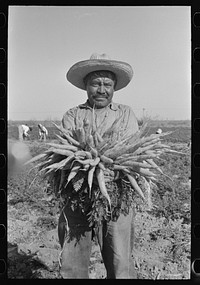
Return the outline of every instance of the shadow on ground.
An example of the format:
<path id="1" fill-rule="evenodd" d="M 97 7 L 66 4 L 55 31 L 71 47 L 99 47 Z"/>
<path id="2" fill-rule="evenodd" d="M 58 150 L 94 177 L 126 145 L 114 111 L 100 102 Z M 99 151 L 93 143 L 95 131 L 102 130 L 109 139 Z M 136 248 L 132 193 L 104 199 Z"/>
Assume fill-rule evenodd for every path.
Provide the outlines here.
<path id="1" fill-rule="evenodd" d="M 7 260 L 8 266 L 8 278 L 11 279 L 59 279 L 61 278 L 58 271 L 58 264 L 53 267 L 55 268 L 50 268 L 47 266 L 38 258 L 36 253 L 32 253 L 28 254 L 18 249 L 18 245 L 13 243 L 13 244 L 8 242 L 8 256 Z"/>

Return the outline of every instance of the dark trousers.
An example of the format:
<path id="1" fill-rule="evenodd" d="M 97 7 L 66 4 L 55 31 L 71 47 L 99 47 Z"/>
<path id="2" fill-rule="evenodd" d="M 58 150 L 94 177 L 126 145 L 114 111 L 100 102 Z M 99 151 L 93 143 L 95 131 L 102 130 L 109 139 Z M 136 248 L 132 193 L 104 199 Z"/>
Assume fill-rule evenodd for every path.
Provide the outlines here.
<path id="1" fill-rule="evenodd" d="M 58 232 L 60 243 L 62 248 L 61 257 L 61 263 L 60 274 L 65 279 L 85 279 L 89 278 L 88 270 L 92 245 L 92 229 L 88 226 L 87 217 L 78 211 L 73 212 L 72 210 L 66 207 L 64 214 L 62 213 L 59 219 Z M 133 260 L 131 256 L 134 240 L 134 211 L 130 210 L 129 214 L 125 216 L 122 213 L 116 221 L 104 222 L 98 229 L 96 233 L 103 260 L 107 273 L 107 279 L 134 279 L 136 278 Z M 67 234 L 64 226 L 67 218 L 68 224 Z M 66 235 L 64 237 L 64 230 Z"/>

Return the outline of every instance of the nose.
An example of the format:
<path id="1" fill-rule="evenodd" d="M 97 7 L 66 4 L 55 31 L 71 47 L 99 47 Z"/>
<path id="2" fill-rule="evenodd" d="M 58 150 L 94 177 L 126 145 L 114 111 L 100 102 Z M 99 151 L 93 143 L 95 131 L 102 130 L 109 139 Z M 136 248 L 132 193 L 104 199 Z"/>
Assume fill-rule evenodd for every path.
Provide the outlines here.
<path id="1" fill-rule="evenodd" d="M 103 94 L 105 94 L 105 89 L 104 85 L 100 85 L 98 89 L 98 93 Z"/>

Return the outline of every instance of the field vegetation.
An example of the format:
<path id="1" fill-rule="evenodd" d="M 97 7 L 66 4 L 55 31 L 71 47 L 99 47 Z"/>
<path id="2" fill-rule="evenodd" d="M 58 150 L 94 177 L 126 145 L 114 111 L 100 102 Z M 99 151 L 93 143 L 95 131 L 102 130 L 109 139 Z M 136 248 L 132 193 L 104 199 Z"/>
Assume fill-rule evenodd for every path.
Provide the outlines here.
<path id="1" fill-rule="evenodd" d="M 190 279 L 191 240 L 190 236 L 191 230 L 191 186 L 190 182 L 191 172 L 191 150 L 188 144 L 191 137 L 191 127 L 189 121 L 151 121 L 148 134 L 154 133 L 160 127 L 164 132 L 173 131 L 169 136 L 163 137 L 165 144 L 169 144 L 173 150 L 182 151 L 185 155 L 178 155 L 166 154 L 162 156 L 163 160 L 159 160 L 159 165 L 171 179 L 164 178 L 159 187 L 153 186 L 151 192 L 151 200 L 153 207 L 151 208 L 141 202 L 140 198 L 136 199 L 135 240 L 135 246 L 133 252 L 133 257 L 138 279 Z M 35 178 L 38 169 L 29 170 L 32 166 L 28 166 L 15 176 L 9 177 L 8 183 L 8 278 L 15 279 L 60 279 L 58 258 L 60 251 L 57 234 L 57 224 L 60 208 L 60 203 L 54 196 L 47 182 L 39 176 Z M 33 122 L 25 122 L 33 127 L 30 138 L 26 143 L 29 147 L 32 157 L 44 151 L 47 147 L 44 142 L 39 142 L 37 124 L 42 123 L 48 128 L 49 134 L 48 142 L 56 141 L 55 133 L 58 133 L 51 122 Z M 105 279 L 106 273 L 97 242 L 94 241 L 91 255 L 89 272 L 91 279 Z M 8 129 L 8 138 L 10 142 L 15 142 L 18 138 L 17 125 L 23 122 L 9 122 Z"/>

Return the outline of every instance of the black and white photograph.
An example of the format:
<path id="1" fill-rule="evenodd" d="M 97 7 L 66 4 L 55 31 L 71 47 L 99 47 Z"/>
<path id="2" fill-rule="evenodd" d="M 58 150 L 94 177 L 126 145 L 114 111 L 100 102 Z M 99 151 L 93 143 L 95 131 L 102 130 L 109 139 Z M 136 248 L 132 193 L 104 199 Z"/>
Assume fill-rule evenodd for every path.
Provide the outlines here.
<path id="1" fill-rule="evenodd" d="M 187 280 L 191 278 L 191 85 L 191 6 L 59 6 L 9 5 L 8 10 L 8 121 L 7 227 L 7 279 L 127 279 L 150 280 Z"/>

